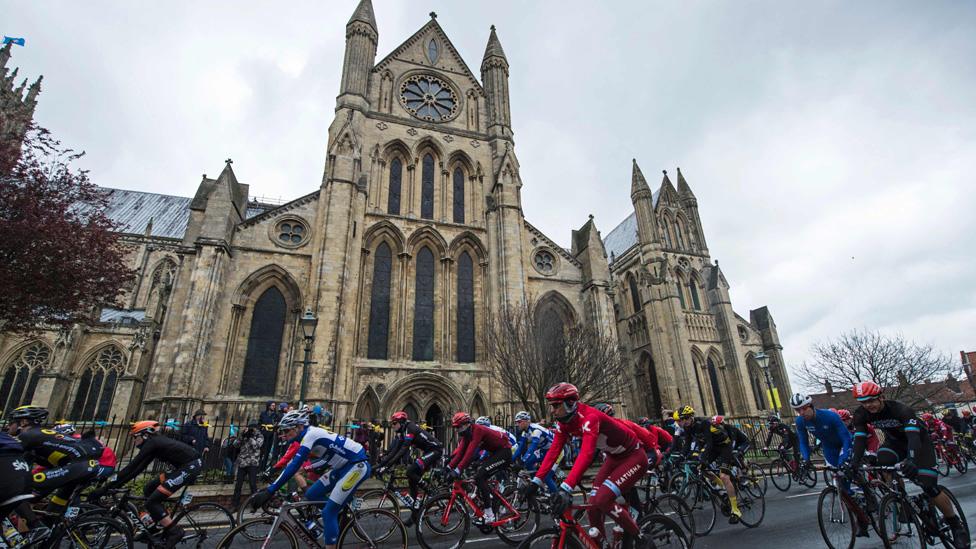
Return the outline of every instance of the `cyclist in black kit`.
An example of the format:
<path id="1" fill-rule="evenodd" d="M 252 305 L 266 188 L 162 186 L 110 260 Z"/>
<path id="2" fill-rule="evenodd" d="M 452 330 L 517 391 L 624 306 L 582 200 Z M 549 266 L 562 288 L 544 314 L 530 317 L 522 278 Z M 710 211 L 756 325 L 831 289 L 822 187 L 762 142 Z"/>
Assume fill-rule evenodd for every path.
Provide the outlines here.
<path id="1" fill-rule="evenodd" d="M 91 498 L 96 500 L 103 496 L 106 491 L 123 485 L 143 472 L 156 459 L 168 465 L 173 469 L 146 483 L 142 493 L 147 497 L 145 507 L 156 524 L 163 528 L 165 547 L 172 548 L 183 538 L 185 532 L 179 525 L 174 523 L 162 503 L 175 492 L 184 486 L 193 484 L 202 469 L 202 461 L 198 452 L 190 445 L 160 434 L 161 428 L 157 421 L 138 421 L 130 428 L 130 433 L 140 451 L 133 460 L 117 474 L 117 479 L 91 494 Z"/>
<path id="2" fill-rule="evenodd" d="M 443 451 L 443 445 L 429 433 L 408 419 L 406 412 L 399 411 L 392 414 L 390 422 L 396 434 L 390 449 L 378 465 L 376 475 L 382 475 L 388 468 L 397 464 L 403 456 L 407 454 L 412 446 L 420 450 L 424 454 L 409 465 L 406 470 L 410 495 L 414 502 L 410 518 L 403 522 L 407 526 L 412 526 L 419 511 L 418 489 L 420 481 L 425 471 L 435 466 L 440 462 Z"/>
<path id="3" fill-rule="evenodd" d="M 794 463 L 800 464 L 800 458 L 798 450 L 798 441 L 796 433 L 786 424 L 782 422 L 778 414 L 772 412 L 767 419 L 767 423 L 769 431 L 765 442 L 765 446 L 764 450 L 768 450 L 774 435 L 781 437 L 779 448 L 785 450 L 791 450 Z"/>
<path id="4" fill-rule="evenodd" d="M 869 424 L 885 432 L 885 443 L 878 449 L 877 462 L 879 466 L 890 466 L 900 463 L 903 474 L 917 484 L 943 514 L 951 529 L 957 547 L 969 547 L 969 542 L 965 526 L 957 515 L 951 500 L 939 486 L 935 450 L 926 430 L 924 422 L 920 421 L 913 409 L 898 401 L 886 400 L 879 385 L 870 381 L 863 381 L 854 386 L 853 394 L 862 405 L 854 412 L 853 421 L 855 430 L 852 463 L 852 469 L 856 471 L 865 451 Z"/>
<path id="5" fill-rule="evenodd" d="M 61 434 L 54 430 L 41 427 L 49 415 L 48 409 L 34 406 L 20 406 L 10 413 L 9 418 L 8 433 L 17 437 L 23 448 L 26 457 L 36 465 L 42 466 L 46 470 L 34 474 L 31 488 L 43 497 L 53 491 L 47 510 L 57 513 L 63 512 L 67 505 L 72 492 L 79 484 L 95 478 L 98 470 L 98 460 L 103 450 L 102 444 L 93 439 L 76 439 Z"/>

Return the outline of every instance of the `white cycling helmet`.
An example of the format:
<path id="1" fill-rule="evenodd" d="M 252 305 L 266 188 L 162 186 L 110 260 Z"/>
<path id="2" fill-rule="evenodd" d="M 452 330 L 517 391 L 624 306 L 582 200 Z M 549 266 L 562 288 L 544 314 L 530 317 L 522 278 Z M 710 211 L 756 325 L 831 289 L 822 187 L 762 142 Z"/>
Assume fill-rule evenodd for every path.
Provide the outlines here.
<path id="1" fill-rule="evenodd" d="M 794 393 L 790 399 L 790 403 L 791 407 L 795 409 L 812 404 L 812 399 L 809 395 L 805 394 L 798 393 Z"/>
<path id="2" fill-rule="evenodd" d="M 531 414 L 527 411 L 520 411 L 515 415 L 514 420 L 517 421 L 531 421 Z"/>
<path id="3" fill-rule="evenodd" d="M 476 424 L 484 426 L 489 426 L 491 425 L 491 421 L 489 417 L 485 416 L 479 416 L 475 421 Z"/>
<path id="4" fill-rule="evenodd" d="M 278 424 L 278 429 L 286 429 L 298 426 L 306 426 L 309 422 L 309 410 L 306 408 L 298 410 L 293 410 L 286 413 L 281 419 Z"/>

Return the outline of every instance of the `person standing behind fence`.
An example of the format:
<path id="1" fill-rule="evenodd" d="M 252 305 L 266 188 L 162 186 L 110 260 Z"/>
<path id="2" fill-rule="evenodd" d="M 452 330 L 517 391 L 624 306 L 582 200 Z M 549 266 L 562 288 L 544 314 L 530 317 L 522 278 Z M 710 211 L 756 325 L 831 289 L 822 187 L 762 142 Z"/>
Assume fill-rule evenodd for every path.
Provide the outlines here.
<path id="1" fill-rule="evenodd" d="M 263 432 L 264 444 L 262 448 L 259 468 L 263 469 L 267 464 L 272 452 L 272 448 L 274 444 L 274 430 L 280 417 L 277 413 L 276 408 L 276 403 L 273 401 L 267 401 L 265 410 L 261 412 L 259 419 L 260 427 Z"/>
<path id="2" fill-rule="evenodd" d="M 239 508 L 243 483 L 246 477 L 249 483 L 250 494 L 254 494 L 257 490 L 256 480 L 258 468 L 264 444 L 264 438 L 260 430 L 260 424 L 256 421 L 251 421 L 246 429 L 237 439 L 236 444 L 239 450 L 236 463 L 237 467 L 237 474 L 232 502 L 234 508 Z"/>
<path id="3" fill-rule="evenodd" d="M 205 460 L 205 455 L 209 450 L 210 442 L 206 422 L 206 412 L 202 409 L 197 409 L 194 413 L 190 421 L 187 421 L 182 427 L 182 434 L 192 440 L 191 444 L 200 454 Z"/>

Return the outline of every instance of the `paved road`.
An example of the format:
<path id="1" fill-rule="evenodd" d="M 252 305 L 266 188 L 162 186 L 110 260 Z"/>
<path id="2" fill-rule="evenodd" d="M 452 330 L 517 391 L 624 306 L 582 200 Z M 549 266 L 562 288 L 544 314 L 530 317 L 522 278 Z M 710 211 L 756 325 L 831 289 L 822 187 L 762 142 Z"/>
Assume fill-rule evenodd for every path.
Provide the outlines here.
<path id="1" fill-rule="evenodd" d="M 719 518 L 714 529 L 708 536 L 695 539 L 694 549 L 728 549 L 741 547 L 758 548 L 821 549 L 825 546 L 818 528 L 816 510 L 817 497 L 823 487 L 822 481 L 817 487 L 810 489 L 793 487 L 789 492 L 780 492 L 770 485 L 768 493 L 765 518 L 759 528 L 749 529 L 739 525 L 728 525 Z M 976 471 L 963 476 L 955 474 L 939 481 L 951 489 L 964 509 L 971 528 L 976 535 Z M 476 549 L 509 547 L 494 536 L 486 536 L 473 529 L 466 546 Z M 872 538 L 858 540 L 857 547 L 867 549 L 881 548 L 883 545 L 872 531 Z M 411 547 L 419 546 L 414 539 L 411 531 Z"/>

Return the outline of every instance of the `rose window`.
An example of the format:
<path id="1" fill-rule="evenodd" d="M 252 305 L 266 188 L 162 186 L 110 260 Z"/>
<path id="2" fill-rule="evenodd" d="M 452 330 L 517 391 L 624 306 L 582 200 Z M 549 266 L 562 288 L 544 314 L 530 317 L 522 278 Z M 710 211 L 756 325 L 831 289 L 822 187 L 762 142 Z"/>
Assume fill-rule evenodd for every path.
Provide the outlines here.
<path id="1" fill-rule="evenodd" d="M 407 79 L 401 84 L 400 95 L 400 103 L 414 116 L 425 121 L 439 122 L 453 118 L 458 112 L 459 104 L 458 98 L 450 86 L 438 78 L 428 75 L 416 75 Z"/>
<path id="2" fill-rule="evenodd" d="M 550 252 L 542 250 L 535 255 L 534 261 L 536 269 L 543 274 L 552 274 L 555 270 L 555 257 Z"/>
<path id="3" fill-rule="evenodd" d="M 302 242 L 306 233 L 305 227 L 300 223 L 292 221 L 288 221 L 286 222 L 282 222 L 279 226 L 279 235 L 278 237 L 281 242 L 288 244 L 298 244 Z"/>

